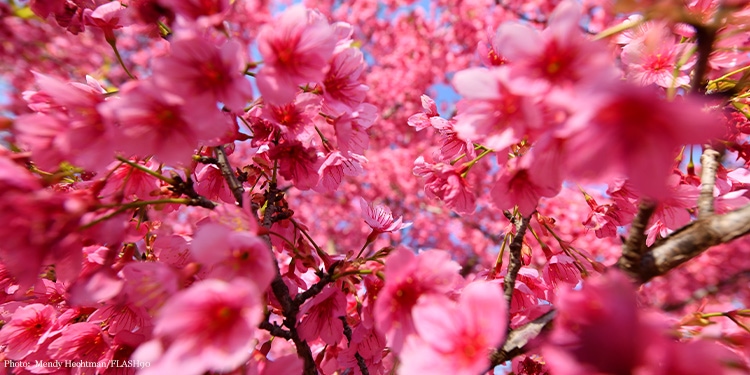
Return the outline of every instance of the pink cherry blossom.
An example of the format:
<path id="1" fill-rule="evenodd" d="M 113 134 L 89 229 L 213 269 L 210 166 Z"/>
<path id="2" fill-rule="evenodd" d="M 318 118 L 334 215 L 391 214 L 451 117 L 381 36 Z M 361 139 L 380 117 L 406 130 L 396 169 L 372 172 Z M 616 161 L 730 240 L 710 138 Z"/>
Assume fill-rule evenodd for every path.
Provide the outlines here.
<path id="1" fill-rule="evenodd" d="M 208 100 L 221 102 L 227 107 L 236 113 L 241 113 L 246 103 L 252 99 L 252 88 L 249 81 L 243 75 L 244 63 L 240 45 L 233 41 L 228 41 L 217 47 L 216 42 L 200 36 L 195 36 L 188 38 L 182 38 L 171 43 L 171 55 L 154 61 L 155 82 L 158 86 L 184 97 L 190 97 L 206 95 Z"/>
<path id="2" fill-rule="evenodd" d="M 365 67 L 364 58 L 359 49 L 351 48 L 347 48 L 335 54 L 331 62 L 331 67 L 327 73 L 323 81 L 324 88 L 323 97 L 327 108 L 335 108 L 335 115 L 353 111 L 360 104 L 364 101 L 368 87 L 362 83 L 360 78 Z"/>
<path id="3" fill-rule="evenodd" d="M 451 260 L 447 253 L 434 250 L 426 251 L 416 255 L 409 249 L 401 247 L 392 252 L 387 259 L 385 271 L 387 282 L 378 296 L 375 306 L 375 316 L 377 325 L 386 333 L 389 345 L 395 352 L 400 352 L 404 341 L 408 335 L 415 333 L 414 322 L 412 315 L 412 310 L 422 296 L 429 295 L 442 295 L 451 291 L 459 284 L 459 265 Z"/>
<path id="4" fill-rule="evenodd" d="M 73 361 L 81 361 L 97 363 L 97 371 L 102 371 L 108 366 L 109 362 L 107 357 L 111 344 L 111 339 L 104 333 L 99 325 L 85 322 L 68 325 L 63 329 L 60 337 L 55 340 L 50 344 L 48 349 L 51 359 L 62 361 L 70 360 Z M 85 374 L 87 370 L 81 366 L 73 369 L 72 374 Z"/>
<path id="5" fill-rule="evenodd" d="M 123 27 L 122 19 L 126 8 L 116 2 L 109 2 L 99 6 L 94 10 L 86 9 L 84 12 L 84 16 L 90 24 L 99 28 L 105 33 L 105 40 L 109 43 L 114 43 L 115 39 L 114 30 Z"/>
<path id="6" fill-rule="evenodd" d="M 692 66 L 692 62 L 687 62 L 677 65 L 687 52 L 693 46 L 689 43 L 678 43 L 679 38 L 675 35 L 663 24 L 651 24 L 648 29 L 641 38 L 632 41 L 623 48 L 622 59 L 627 66 L 627 75 L 629 80 L 639 85 L 645 85 L 656 84 L 664 88 L 684 86 L 689 83 L 688 73 Z M 677 71 L 677 77 L 674 76 Z"/>
<path id="7" fill-rule="evenodd" d="M 451 165 L 443 163 L 433 164 L 427 163 L 421 155 L 414 163 L 413 173 L 418 176 L 425 178 L 425 185 L 424 190 L 428 197 L 433 198 L 437 198 L 444 201 L 447 207 L 460 214 L 472 214 L 476 208 L 476 198 L 465 178 L 461 174 L 461 170 Z"/>
<path id="8" fill-rule="evenodd" d="M 57 314 L 54 308 L 48 305 L 38 304 L 31 304 L 16 309 L 11 318 L 0 330 L 0 343 L 7 346 L 6 358 L 13 360 L 21 360 L 31 353 L 37 350 L 39 347 L 41 337 L 52 327 Z"/>
<path id="9" fill-rule="evenodd" d="M 207 267 L 207 276 L 228 281 L 238 277 L 247 277 L 254 281 L 258 289 L 262 291 L 266 289 L 275 275 L 270 251 L 264 241 L 250 232 L 240 231 L 234 231 L 225 225 L 214 223 L 208 223 L 199 227 L 194 235 L 191 247 L 192 256 Z"/>
<path id="10" fill-rule="evenodd" d="M 553 86 L 562 87 L 589 82 L 613 81 L 617 76 L 617 72 L 612 66 L 608 52 L 604 46 L 585 39 L 579 29 L 581 13 L 580 5 L 574 1 L 564 1 L 559 3 L 550 17 L 545 30 L 541 32 L 521 23 L 507 23 L 500 26 L 493 41 L 499 49 L 497 53 L 509 61 L 508 65 L 512 75 L 526 81 L 526 86 L 541 88 Z"/>
<path id="11" fill-rule="evenodd" d="M 292 141 L 277 145 L 269 151 L 268 156 L 273 160 L 278 160 L 281 165 L 279 172 L 281 176 L 294 182 L 295 187 L 301 190 L 308 190 L 316 186 L 319 180 L 318 170 L 322 161 L 318 158 L 313 149 L 303 146 L 301 142 L 297 141 Z"/>
<path id="12" fill-rule="evenodd" d="M 560 186 L 546 186 L 537 184 L 531 176 L 535 172 L 524 167 L 525 162 L 516 162 L 511 165 L 517 165 L 516 169 L 512 167 L 504 173 L 495 184 L 490 193 L 494 204 L 501 209 L 510 209 L 517 204 L 520 213 L 524 216 L 529 216 L 534 212 L 541 197 L 554 197 L 560 190 Z"/>
<path id="13" fill-rule="evenodd" d="M 401 357 L 403 362 L 399 368 L 399 374 L 429 373 L 434 374 L 456 374 L 467 375 L 481 373 L 489 367 L 488 352 L 503 341 L 507 325 L 506 305 L 499 285 L 483 282 L 476 282 L 466 286 L 455 305 L 445 297 L 424 299 L 414 307 L 414 322 L 418 336 L 413 336 L 408 339 Z"/>
<path id="14" fill-rule="evenodd" d="M 652 90 L 622 85 L 615 85 L 605 92 L 599 94 L 590 105 L 571 118 L 563 131 L 566 138 L 565 146 L 570 154 L 569 165 L 578 176 L 592 177 L 596 174 L 619 172 L 627 176 L 638 191 L 653 198 L 664 198 L 667 194 L 666 181 L 678 146 L 685 144 L 704 143 L 721 132 L 718 122 L 702 110 L 702 102 L 690 97 L 676 102 L 665 102 Z"/>
<path id="15" fill-rule="evenodd" d="M 336 42 L 334 38 L 333 31 L 327 21 L 321 17 L 311 13 L 300 5 L 290 7 L 271 25 L 264 25 L 258 37 L 258 47 L 263 58 L 265 64 L 257 76 L 258 87 L 265 100 L 270 103 L 280 105 L 292 101 L 299 85 L 311 82 L 318 82 L 324 79 Z"/>
<path id="16" fill-rule="evenodd" d="M 226 126 L 226 120 L 216 107 L 208 103 L 200 102 L 198 98 L 186 99 L 165 91 L 149 81 L 139 81 L 127 84 L 122 90 L 120 98 L 101 105 L 105 116 L 118 125 L 121 136 L 118 148 L 129 155 L 147 156 L 158 150 L 154 155 L 161 161 L 171 164 L 188 163 L 191 159 L 191 155 L 201 142 L 209 141 L 217 132 L 222 133 Z"/>
<path id="17" fill-rule="evenodd" d="M 464 97 L 457 105 L 458 114 L 454 128 L 460 138 L 481 144 L 495 150 L 502 150 L 515 143 L 519 142 L 529 129 L 539 128 L 542 124 L 542 119 L 534 98 L 527 95 L 528 89 L 521 90 L 518 84 L 512 82 L 510 70 L 503 68 L 488 69 L 476 68 L 457 72 L 453 79 L 453 84 L 457 92 Z"/>
<path id="18" fill-rule="evenodd" d="M 230 371 L 249 359 L 254 344 L 251 338 L 263 315 L 259 292 L 252 282 L 242 279 L 235 279 L 231 282 L 209 279 L 197 283 L 173 296 L 161 309 L 155 323 L 154 334 L 162 343 L 164 352 L 160 359 L 142 372 L 146 374 L 158 374 L 164 371 L 178 371 L 183 374 L 201 374 L 207 371 Z M 150 355 L 144 348 L 159 346 L 157 342 L 153 342 L 136 350 L 133 358 L 146 358 Z"/>
<path id="19" fill-rule="evenodd" d="M 388 207 L 381 205 L 374 206 L 363 198 L 360 198 L 359 202 L 362 216 L 367 224 L 376 232 L 382 233 L 385 232 L 392 232 L 400 230 L 410 226 L 412 224 L 408 222 L 402 222 L 402 218 L 394 219 L 392 212 Z"/>
<path id="20" fill-rule="evenodd" d="M 311 343 L 319 338 L 328 345 L 335 345 L 340 341 L 343 336 L 343 323 L 338 317 L 345 317 L 346 311 L 346 296 L 337 288 L 328 286 L 319 294 L 302 306 L 300 314 L 308 314 L 302 320 L 298 328 L 299 333 L 301 338 Z"/>

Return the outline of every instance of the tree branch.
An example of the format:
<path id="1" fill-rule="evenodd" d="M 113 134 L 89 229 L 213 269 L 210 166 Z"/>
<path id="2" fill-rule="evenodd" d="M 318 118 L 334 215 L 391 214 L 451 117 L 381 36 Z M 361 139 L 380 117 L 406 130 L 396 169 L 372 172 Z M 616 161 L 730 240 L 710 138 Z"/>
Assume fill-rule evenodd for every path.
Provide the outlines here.
<path id="1" fill-rule="evenodd" d="M 284 319 L 283 324 L 288 330 L 291 339 L 294 343 L 298 357 L 302 358 L 304 363 L 303 375 L 318 375 L 317 366 L 313 357 L 311 349 L 308 343 L 300 338 L 296 328 L 297 318 L 299 311 L 299 306 L 293 300 L 290 295 L 289 289 L 283 279 L 277 262 L 273 262 L 276 274 L 271 283 L 271 288 L 272 292 L 278 301 L 281 307 Z M 265 195 L 266 201 L 266 206 L 261 224 L 266 230 L 270 230 L 273 223 L 273 218 L 278 208 L 277 201 L 281 198 L 280 191 L 275 182 L 271 181 Z M 267 232 L 263 236 L 269 247 L 269 251 L 273 252 L 270 236 Z M 276 254 L 272 254 L 274 258 Z"/>
<path id="2" fill-rule="evenodd" d="M 512 296 L 515 286 L 515 282 L 522 263 L 521 256 L 521 252 L 524 236 L 528 226 L 531 216 L 523 218 L 520 222 L 516 222 L 517 229 L 516 234 L 509 246 L 509 264 L 507 272 L 504 279 L 504 293 L 508 308 L 510 312 L 510 308 Z"/>
<path id="3" fill-rule="evenodd" d="M 632 223 L 629 232 L 628 238 L 623 246 L 622 255 L 618 260 L 617 265 L 619 268 L 635 279 L 639 272 L 642 256 L 648 251 L 645 243 L 646 239 L 645 231 L 649 221 L 655 210 L 656 206 L 654 202 L 646 200 L 642 200 L 639 207 L 639 210 Z"/>
<path id="4" fill-rule="evenodd" d="M 354 355 L 361 373 L 363 375 L 369 375 L 369 370 L 366 364 L 364 357 L 356 350 Z M 346 320 L 346 317 L 340 315 L 339 319 L 343 322 L 344 330 L 344 334 L 347 339 L 349 348 L 351 345 L 352 335 L 352 331 Z"/>
<path id="5" fill-rule="evenodd" d="M 241 183 L 237 178 L 229 162 L 223 144 L 214 148 L 214 151 L 216 155 L 217 163 L 235 199 L 238 206 L 242 207 L 243 201 L 244 188 Z"/>
<path id="6" fill-rule="evenodd" d="M 714 214 L 714 197 L 713 193 L 716 181 L 716 175 L 720 160 L 720 153 L 710 148 L 706 148 L 701 157 L 701 180 L 700 195 L 698 201 L 699 219 L 704 219 Z"/>
<path id="7" fill-rule="evenodd" d="M 529 323 L 509 332 L 504 344 L 501 349 L 492 351 L 490 355 L 491 365 L 490 370 L 496 366 L 501 364 L 523 353 L 528 342 L 539 335 L 546 326 L 552 321 L 556 314 L 555 310 L 551 310 Z"/>
<path id="8" fill-rule="evenodd" d="M 750 233 L 750 204 L 723 215 L 714 215 L 694 222 L 667 237 L 657 245 L 652 247 L 652 251 L 642 257 L 638 274 L 634 277 L 643 284 L 654 277 L 661 275 L 697 256 L 709 248 L 713 246 L 731 241 L 746 234 Z"/>

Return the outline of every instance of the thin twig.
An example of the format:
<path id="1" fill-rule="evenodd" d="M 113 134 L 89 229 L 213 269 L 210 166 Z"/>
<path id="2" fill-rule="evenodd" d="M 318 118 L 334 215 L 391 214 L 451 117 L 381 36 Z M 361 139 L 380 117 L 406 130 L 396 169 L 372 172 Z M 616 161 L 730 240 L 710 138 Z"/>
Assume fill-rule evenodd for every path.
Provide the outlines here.
<path id="1" fill-rule="evenodd" d="M 703 219 L 714 214 L 714 194 L 713 194 L 716 181 L 716 175 L 720 160 L 720 153 L 710 148 L 706 148 L 701 157 L 701 180 L 700 195 L 698 201 L 698 210 L 699 208 L 698 218 Z"/>
<path id="2" fill-rule="evenodd" d="M 283 338 L 288 340 L 291 339 L 291 335 L 289 331 L 285 330 L 280 326 L 274 323 L 270 323 L 267 319 L 266 321 L 261 322 L 259 328 L 266 330 L 274 336 Z"/>
<path id="3" fill-rule="evenodd" d="M 362 375 L 369 375 L 369 370 L 367 367 L 364 357 L 357 351 L 355 351 L 355 356 L 357 363 Z M 347 339 L 348 343 L 348 347 L 351 347 L 352 331 L 346 320 L 346 316 L 337 317 L 342 321 L 344 329 L 344 334 Z"/>

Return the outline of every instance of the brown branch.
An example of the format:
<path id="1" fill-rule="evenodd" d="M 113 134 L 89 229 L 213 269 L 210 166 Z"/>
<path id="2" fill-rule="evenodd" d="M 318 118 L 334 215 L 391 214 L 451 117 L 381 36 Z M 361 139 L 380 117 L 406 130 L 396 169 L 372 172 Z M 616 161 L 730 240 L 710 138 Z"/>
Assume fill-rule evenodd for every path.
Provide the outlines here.
<path id="1" fill-rule="evenodd" d="M 635 279 L 639 272 L 639 268 L 642 258 L 646 252 L 647 248 L 645 243 L 646 239 L 645 231 L 649 221 L 656 208 L 656 204 L 652 201 L 642 200 L 639 207 L 639 210 L 632 223 L 629 231 L 629 235 L 623 247 L 622 256 L 618 259 L 617 266 L 625 272 Z"/>
<path id="2" fill-rule="evenodd" d="M 267 319 L 261 323 L 259 328 L 266 330 L 274 336 L 283 338 L 288 340 L 291 339 L 291 335 L 289 331 L 285 330 L 280 326 L 274 323 L 269 322 Z"/>
<path id="3" fill-rule="evenodd" d="M 643 284 L 654 277 L 661 275 L 697 256 L 712 246 L 728 242 L 750 233 L 750 204 L 722 215 L 715 215 L 696 221 L 673 233 L 658 244 L 652 247 L 652 251 L 642 257 L 640 268 L 635 278 Z"/>
<path id="4" fill-rule="evenodd" d="M 238 206 L 242 207 L 243 201 L 244 188 L 234 172 L 229 162 L 223 144 L 214 148 L 217 163 L 235 199 Z"/>
<path id="5" fill-rule="evenodd" d="M 709 57 L 712 51 L 717 31 L 715 27 L 698 24 L 691 24 L 695 31 L 697 48 L 697 61 L 694 68 L 690 86 L 692 91 L 695 93 L 704 93 L 705 91 L 704 77 L 708 69 Z"/>
<path id="6" fill-rule="evenodd" d="M 523 218 L 520 222 L 516 220 L 516 226 L 517 228 L 515 236 L 509 246 L 509 264 L 507 272 L 504 279 L 504 293 L 508 308 L 508 312 L 510 313 L 511 302 L 517 276 L 522 264 L 521 255 L 521 251 L 523 243 L 523 239 L 531 217 L 531 215 Z"/>
<path id="7" fill-rule="evenodd" d="M 713 194 L 716 181 L 716 175 L 720 160 L 720 153 L 710 148 L 706 148 L 701 157 L 701 164 L 702 168 L 701 173 L 701 180 L 700 195 L 698 201 L 699 219 L 704 219 L 714 214 L 714 196 Z"/>
<path id="8" fill-rule="evenodd" d="M 528 342 L 539 335 L 546 326 L 552 321 L 556 314 L 554 310 L 553 309 L 536 319 L 510 332 L 509 333 L 502 348 L 491 352 L 490 357 L 491 365 L 489 370 L 523 353 Z"/>
<path id="9" fill-rule="evenodd" d="M 369 370 L 366 364 L 364 357 L 356 350 L 354 355 L 357 361 L 358 366 L 362 375 L 369 375 Z M 346 320 L 346 317 L 342 316 L 338 317 L 343 323 L 344 330 L 344 334 L 347 339 L 349 348 L 351 345 L 352 335 L 352 331 Z"/>
<path id="10" fill-rule="evenodd" d="M 281 307 L 284 320 L 282 325 L 288 329 L 291 340 L 294 342 L 297 354 L 303 360 L 304 364 L 303 375 L 318 375 L 317 366 L 313 357 L 311 349 L 308 343 L 300 338 L 296 326 L 299 307 L 291 297 L 288 286 L 284 282 L 277 262 L 274 262 L 275 276 L 271 283 L 271 288 L 272 292 L 278 301 Z M 280 192 L 275 182 L 271 181 L 265 195 L 266 199 L 266 206 L 261 224 L 266 230 L 270 230 L 273 223 L 273 218 L 278 208 L 277 201 L 282 198 Z M 268 245 L 274 259 L 275 259 L 270 238 L 270 234 L 267 233 L 262 236 Z"/>

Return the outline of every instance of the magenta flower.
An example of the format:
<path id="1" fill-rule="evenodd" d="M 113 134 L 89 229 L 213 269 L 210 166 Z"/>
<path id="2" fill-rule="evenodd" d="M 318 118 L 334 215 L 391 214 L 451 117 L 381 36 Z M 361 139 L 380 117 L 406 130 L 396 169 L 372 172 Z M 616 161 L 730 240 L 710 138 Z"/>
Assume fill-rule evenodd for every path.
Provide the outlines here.
<path id="1" fill-rule="evenodd" d="M 193 257 L 207 267 L 209 277 L 225 280 L 231 280 L 238 277 L 250 277 L 260 291 L 266 290 L 275 275 L 274 264 L 270 250 L 264 241 L 250 232 L 244 231 L 236 231 L 225 225 L 216 223 L 207 223 L 199 227 L 194 236 L 191 246 L 191 253 Z"/>
<path id="2" fill-rule="evenodd" d="M 330 285 L 319 294 L 302 306 L 300 313 L 307 314 L 302 320 L 298 327 L 298 331 L 301 339 L 311 343 L 319 337 L 324 342 L 329 345 L 337 345 L 343 336 L 343 323 L 339 317 L 346 317 L 346 297 L 339 288 Z"/>
<path id="3" fill-rule="evenodd" d="M 118 124 L 120 136 L 118 147 L 129 155 L 147 156 L 153 154 L 161 161 L 168 164 L 189 163 L 194 150 L 202 142 L 206 142 L 223 133 L 227 126 L 227 120 L 215 106 L 194 97 L 187 99 L 165 91 L 149 80 L 127 83 L 122 90 L 120 99 L 107 102 L 100 106 L 105 117 Z"/>
<path id="4" fill-rule="evenodd" d="M 297 189 L 302 190 L 309 190 L 317 185 L 320 177 L 317 173 L 322 162 L 312 147 L 305 147 L 300 141 L 293 141 L 282 143 L 270 149 L 268 155 L 270 159 L 279 161 L 279 174 L 285 178 L 292 181 Z"/>
<path id="5" fill-rule="evenodd" d="M 4 325 L 0 331 L 0 345 L 4 345 L 8 350 L 5 352 L 6 358 L 13 360 L 21 360 L 39 348 L 41 338 L 54 324 L 57 313 L 52 306 L 39 304 L 32 304 L 26 306 L 20 307 L 14 312 L 9 322 Z"/>
<path id="6" fill-rule="evenodd" d="M 539 110 L 539 106 L 531 95 L 535 92 L 529 93 L 529 88 L 512 81 L 511 71 L 506 67 L 489 69 L 477 68 L 464 70 L 455 74 L 452 83 L 456 90 L 464 98 L 457 105 L 457 111 L 456 122 L 454 128 L 459 138 L 480 143 L 489 148 L 500 151 L 513 144 L 518 143 L 530 130 L 542 127 L 543 119 Z"/>
<path id="7" fill-rule="evenodd" d="M 306 83 L 323 81 L 329 65 L 329 61 L 332 57 L 336 41 L 332 28 L 322 16 L 308 12 L 303 6 L 298 5 L 287 8 L 284 12 L 274 23 L 263 26 L 258 37 L 258 48 L 263 58 L 265 65 L 257 74 L 257 84 L 260 91 L 266 101 L 278 105 L 284 104 L 293 100 L 299 86 Z"/>
<path id="8" fill-rule="evenodd" d="M 690 43 L 678 43 L 679 37 L 671 32 L 667 24 L 651 22 L 647 23 L 649 27 L 641 37 L 632 41 L 623 48 L 621 56 L 623 62 L 627 67 L 627 77 L 633 83 L 644 86 L 652 84 L 667 88 L 683 86 L 689 84 L 689 72 L 693 66 L 693 61 L 678 66 L 679 61 L 694 45 Z M 678 74 L 675 78 L 675 70 Z"/>
<path id="9" fill-rule="evenodd" d="M 109 354 L 111 345 L 111 338 L 104 332 L 98 324 L 83 322 L 69 325 L 62 330 L 62 334 L 49 345 L 48 352 L 53 360 L 57 360 L 64 361 L 68 360 L 94 362 L 98 363 L 97 367 L 98 371 L 102 371 L 108 366 L 107 355 Z M 87 374 L 84 368 L 76 367 L 72 374 Z"/>
<path id="10" fill-rule="evenodd" d="M 426 295 L 443 295 L 453 291 L 458 285 L 461 278 L 458 273 L 460 266 L 450 259 L 450 253 L 434 250 L 425 251 L 417 255 L 405 247 L 399 247 L 386 258 L 385 276 L 387 281 L 376 299 L 374 312 L 378 329 L 386 334 L 389 345 L 395 352 L 400 352 L 406 337 L 415 332 L 412 310 L 420 298 Z"/>
<path id="11" fill-rule="evenodd" d="M 418 176 L 425 178 L 425 185 L 424 190 L 428 198 L 437 198 L 444 201 L 447 207 L 459 214 L 470 214 L 474 212 L 476 208 L 476 198 L 467 182 L 465 178 L 461 176 L 461 170 L 450 164 L 444 163 L 431 164 L 426 162 L 421 155 L 414 163 L 413 173 Z"/>
<path id="12" fill-rule="evenodd" d="M 362 211 L 362 215 L 366 223 L 372 228 L 374 232 L 382 233 L 387 232 L 392 232 L 400 230 L 410 226 L 413 223 L 407 222 L 402 224 L 402 218 L 394 219 L 391 211 L 387 206 L 379 205 L 374 207 L 372 203 L 368 203 L 364 198 L 360 198 L 360 207 Z"/>
<path id="13" fill-rule="evenodd" d="M 565 145 L 568 165 L 578 177 L 599 177 L 606 173 L 617 173 L 627 176 L 635 189 L 646 196 L 657 199 L 669 197 L 670 193 L 666 183 L 679 147 L 686 144 L 701 144 L 709 141 L 712 137 L 721 135 L 723 130 L 721 122 L 702 110 L 702 102 L 694 98 L 686 98 L 673 102 L 668 102 L 660 98 L 658 93 L 649 89 L 619 84 L 604 92 L 592 93 L 591 99 L 567 123 L 558 135 L 566 138 Z"/>
<path id="14" fill-rule="evenodd" d="M 535 181 L 533 177 L 534 170 L 528 169 L 523 165 L 528 159 L 523 160 L 519 163 L 517 159 L 512 159 L 510 164 L 510 168 L 503 173 L 495 184 L 490 193 L 493 202 L 499 209 L 509 209 L 516 205 L 520 213 L 524 216 L 530 215 L 534 212 L 541 197 L 552 197 L 558 194 L 560 190 L 560 185 L 553 185 L 541 184 Z M 528 158 L 527 155 L 522 158 Z"/>
<path id="15" fill-rule="evenodd" d="M 204 37 L 196 36 L 189 38 L 183 38 L 171 43 L 171 55 L 155 61 L 153 66 L 155 83 L 160 86 L 183 97 L 205 96 L 208 100 L 221 102 L 227 107 L 236 113 L 241 113 L 246 103 L 252 99 L 252 85 L 243 75 L 244 63 L 241 47 L 237 42 L 229 41 L 217 48 L 216 43 Z"/>
<path id="16" fill-rule="evenodd" d="M 256 328 L 263 316 L 260 293 L 253 283 L 241 278 L 236 278 L 230 283 L 213 279 L 201 281 L 178 293 L 168 300 L 157 316 L 154 332 L 156 339 L 141 346 L 134 354 L 134 358 L 147 360 L 157 353 L 159 348 L 164 350 L 159 360 L 144 370 L 142 374 L 162 374 L 169 373 L 191 375 L 198 375 L 208 371 L 226 372 L 234 369 L 249 359 L 255 344 L 252 338 Z"/>
<path id="17" fill-rule="evenodd" d="M 399 374 L 425 374 L 470 375 L 480 374 L 489 367 L 489 350 L 500 344 L 504 339 L 508 323 L 505 301 L 499 285 L 485 282 L 475 282 L 465 287 L 456 304 L 444 296 L 425 299 L 414 307 L 414 322 L 418 335 L 409 338 L 403 351 L 400 355 L 402 363 L 399 369 Z"/>
<path id="18" fill-rule="evenodd" d="M 335 54 L 331 63 L 331 67 L 324 80 L 324 89 L 323 96 L 327 107 L 332 109 L 336 115 L 355 110 L 365 99 L 368 87 L 361 82 L 360 76 L 366 66 L 362 52 L 358 49 L 352 48 L 348 48 Z"/>

